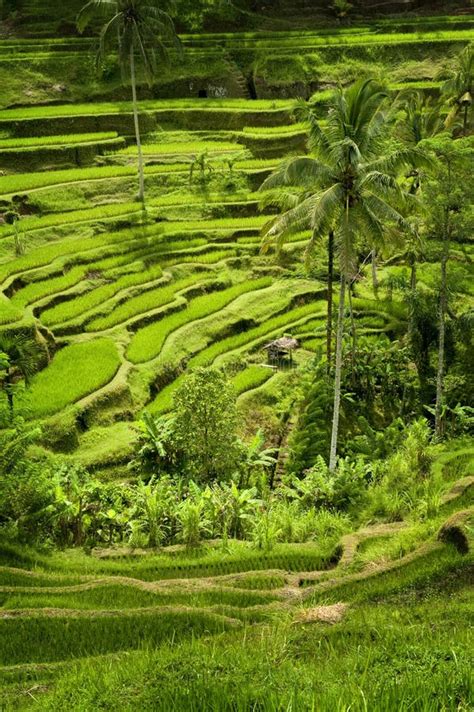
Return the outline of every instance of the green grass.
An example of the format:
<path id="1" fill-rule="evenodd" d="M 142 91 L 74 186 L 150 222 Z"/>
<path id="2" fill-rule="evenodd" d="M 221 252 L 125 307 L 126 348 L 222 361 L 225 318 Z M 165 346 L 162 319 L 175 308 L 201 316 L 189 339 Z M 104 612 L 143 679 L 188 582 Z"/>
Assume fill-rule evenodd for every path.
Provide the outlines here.
<path id="1" fill-rule="evenodd" d="M 113 378 L 119 367 L 120 361 L 115 344 L 110 340 L 103 338 L 70 345 L 65 347 L 56 353 L 49 366 L 34 376 L 26 393 L 23 407 L 29 417 L 40 418 L 61 411 L 64 407 L 77 401 L 105 385 Z"/>
<path id="2" fill-rule="evenodd" d="M 73 227 L 78 224 L 119 218 L 127 216 L 132 221 L 132 215 L 137 218 L 141 216 L 142 208 L 139 203 L 129 202 L 124 203 L 103 205 L 77 210 L 73 210 L 65 212 L 54 213 L 38 216 L 28 216 L 22 217 L 19 223 L 20 232 L 26 233 L 47 228 L 68 226 Z M 9 236 L 13 234 L 14 230 L 11 226 L 3 225 L 0 229 L 0 238 Z"/>
<path id="3" fill-rule="evenodd" d="M 20 619 L 0 619 L 0 664 L 15 664 L 31 662 L 48 662 L 107 653 L 125 649 L 141 648 L 145 646 L 155 646 L 164 640 L 169 640 L 185 636 L 191 636 L 208 631 L 219 632 L 230 626 L 226 619 L 211 612 L 176 607 L 152 612 L 142 612 L 126 614 L 122 611 L 106 617 L 97 617 L 92 620 L 88 617 L 48 617 L 36 616 Z M 91 636 L 91 625 L 95 633 Z"/>
<path id="4" fill-rule="evenodd" d="M 271 111 L 293 107 L 293 100 L 273 100 L 248 100 L 235 98 L 215 99 L 201 100 L 197 103 L 195 99 L 163 99 L 139 102 L 139 111 L 163 111 L 168 109 L 177 110 L 196 109 L 217 111 L 221 110 L 248 111 Z M 19 109 L 7 109 L 2 111 L 1 118 L 6 121 L 40 118 L 66 117 L 107 114 L 131 113 L 133 109 L 132 103 L 128 101 L 118 101 L 111 103 L 103 102 L 66 104 L 49 106 L 23 107 Z"/>
<path id="5" fill-rule="evenodd" d="M 243 128 L 243 135 L 248 134 L 258 136 L 264 138 L 268 136 L 277 137 L 302 133 L 306 133 L 308 129 L 307 125 L 304 123 L 293 123 L 288 125 L 278 126 L 247 126 Z"/>
<path id="6" fill-rule="evenodd" d="M 184 141 L 182 142 L 144 143 L 142 149 L 145 155 L 154 154 L 168 154 L 172 155 L 187 154 L 214 153 L 234 151 L 232 152 L 240 152 L 243 148 L 238 144 L 233 142 L 219 141 Z M 130 146 L 120 152 L 123 154 L 131 154 L 135 155 L 137 150 L 135 146 Z"/>
<path id="7" fill-rule="evenodd" d="M 259 386 L 266 382 L 273 374 L 273 370 L 260 365 L 252 365 L 240 371 L 236 376 L 232 377 L 232 382 L 236 395 L 239 395 L 243 393 Z"/>
<path id="8" fill-rule="evenodd" d="M 18 290 L 12 297 L 12 303 L 20 307 L 24 307 L 41 299 L 67 289 L 73 286 L 82 280 L 89 267 L 85 265 L 74 267 L 64 274 L 57 277 L 51 277 L 47 279 L 33 282 Z"/>
<path id="9" fill-rule="evenodd" d="M 262 289 L 272 284 L 270 278 L 261 278 L 257 280 L 243 282 L 223 291 L 197 297 L 190 302 L 185 310 L 173 314 L 136 332 L 130 343 L 126 356 L 134 363 L 144 362 L 158 356 L 167 337 L 174 331 L 185 324 L 205 317 L 220 310 L 239 296 L 247 292 Z"/>
<path id="10" fill-rule="evenodd" d="M 174 110 L 181 110 L 198 108 L 209 110 L 232 109 L 236 111 L 250 110 L 255 111 L 266 111 L 285 108 L 291 108 L 293 104 L 292 100 L 268 100 L 264 99 L 256 100 L 248 100 L 237 98 L 227 99 L 208 99 L 201 100 L 197 103 L 195 99 L 163 99 L 139 102 L 139 110 L 144 111 L 164 110 L 170 108 Z M 3 120 L 18 120 L 32 118 L 46 118 L 68 116 L 78 116 L 132 112 L 133 108 L 131 101 L 119 101 L 111 103 L 103 102 L 66 104 L 49 106 L 23 107 L 19 109 L 5 109 L 1 115 Z"/>
<path id="11" fill-rule="evenodd" d="M 119 233 L 105 233 L 90 237 L 78 237 L 68 240 L 64 240 L 50 243 L 33 250 L 13 260 L 0 264 L 0 282 L 4 281 L 9 276 L 50 264 L 53 260 L 71 255 L 71 264 L 75 260 L 83 260 L 84 253 L 92 253 L 107 247 L 113 248 L 116 252 L 121 249 L 130 241 L 140 239 L 130 230 L 125 230 Z"/>
<path id="12" fill-rule="evenodd" d="M 15 193 L 26 192 L 52 186 L 78 182 L 85 182 L 130 177 L 136 177 L 136 167 L 132 165 L 114 166 L 95 166 L 52 171 L 45 171 L 34 173 L 18 173 L 0 177 L 0 195 L 10 195 Z M 146 176 L 159 175 L 157 174 L 189 173 L 189 163 L 167 163 L 165 164 L 144 166 Z M 236 170 L 249 171 L 276 167 L 277 159 L 248 159 L 236 162 L 234 167 Z"/>
<path id="13" fill-rule="evenodd" d="M 394 45 L 458 41 L 465 42 L 472 39 L 473 33 L 472 29 L 460 30 L 447 29 L 447 30 L 408 32 L 366 33 L 346 33 L 323 34 L 309 33 L 296 35 L 275 32 L 270 35 L 261 37 L 257 35 L 245 36 L 231 35 L 222 37 L 221 42 L 228 49 L 256 52 L 255 51 L 294 49 L 299 52 L 319 47 L 338 47 L 384 45 Z"/>
<path id="14" fill-rule="evenodd" d="M 275 595 L 267 592 L 224 588 L 217 581 L 214 588 L 203 592 L 171 589 L 149 591 L 119 584 L 105 585 L 99 583 L 81 591 L 60 591 L 53 593 L 49 591 L 43 592 L 40 586 L 34 591 L 24 592 L 20 590 L 16 593 L 0 593 L 2 610 L 12 610 L 54 608 L 81 610 L 85 611 L 103 609 L 109 610 L 132 609 L 173 605 L 210 606 L 216 604 L 245 607 L 264 604 L 278 599 Z"/>
<path id="15" fill-rule="evenodd" d="M 290 310 L 264 321 L 256 327 L 240 333 L 234 334 L 227 338 L 218 341 L 200 353 L 193 359 L 191 363 L 196 366 L 209 366 L 219 355 L 224 354 L 254 341 L 261 339 L 267 335 L 292 323 L 315 313 L 316 307 L 314 303 L 310 303 Z"/>
<path id="16" fill-rule="evenodd" d="M 7 298 L 4 294 L 0 294 L 0 325 L 9 324 L 13 322 L 18 321 L 22 318 L 23 315 L 21 310 Z"/>
<path id="17" fill-rule="evenodd" d="M 100 558 L 94 557 L 79 549 L 46 553 L 25 547 L 9 546 L 2 542 L 0 548 L 0 559 L 4 564 L 18 568 L 32 569 L 39 573 L 41 585 L 54 586 L 54 583 L 47 583 L 49 576 L 58 576 L 63 586 L 76 580 L 66 581 L 65 576 L 72 577 L 79 575 L 90 577 L 117 576 L 131 577 L 145 581 L 151 581 L 187 578 L 197 578 L 271 569 L 281 569 L 287 571 L 303 571 L 324 570 L 331 567 L 335 551 L 334 543 L 330 541 L 312 542 L 301 544 L 279 543 L 269 552 L 258 549 L 246 541 L 229 539 L 226 547 L 206 542 L 197 549 L 182 548 L 178 551 L 173 548 L 150 551 L 146 556 L 134 556 L 130 553 L 120 557 Z M 35 580 L 31 577 L 31 584 L 22 584 L 36 586 Z"/>
<path id="18" fill-rule="evenodd" d="M 219 340 L 204 348 L 190 358 L 187 363 L 188 368 L 211 365 L 219 356 L 224 355 L 250 344 L 254 345 L 276 330 L 314 313 L 315 305 L 311 303 L 283 313 L 269 319 L 264 319 L 261 324 Z M 234 384 L 239 395 L 248 389 L 258 387 L 271 377 L 274 373 L 269 369 L 256 366 L 250 367 L 248 375 L 238 375 Z M 171 410 L 173 403 L 173 393 L 185 377 L 183 373 L 172 381 L 173 382 L 162 388 L 156 397 L 148 406 L 151 412 L 165 412 Z M 265 295 L 274 310 L 287 305 L 287 301 L 281 305 L 274 301 L 273 294 Z M 245 307 L 238 312 L 239 316 L 246 316 Z M 191 352 L 192 348 L 191 344 L 187 343 L 187 352 Z"/>
<path id="19" fill-rule="evenodd" d="M 386 600 L 373 601 L 370 595 L 353 601 L 342 621 L 333 625 L 297 623 L 300 608 L 279 612 L 266 624 L 238 627 L 203 624 L 200 611 L 184 614 L 194 639 L 183 639 L 182 617 L 170 612 L 170 623 L 176 627 L 175 641 L 171 644 L 163 617 L 150 615 L 88 621 L 89 640 L 85 638 L 86 619 L 10 620 L 5 628 L 11 635 L 2 637 L 9 661 L 70 659 L 72 649 L 76 656 L 123 649 L 127 645 L 126 653 L 82 660 L 51 669 L 45 695 L 35 689 L 36 702 L 31 702 L 32 709 L 115 710 L 119 698 L 121 710 L 165 711 L 172 710 L 230 712 L 297 710 L 375 712 L 436 712 L 469 712 L 473 698 L 472 647 L 468 616 L 472 598 L 465 560 L 447 546 L 435 567 L 421 559 L 404 580 L 394 598 L 388 584 Z M 33 667 L 23 671 L 23 689 L 32 688 L 42 681 L 49 670 Z M 3 672 L 3 680 L 16 681 L 14 669 Z M 138 632 L 142 634 L 144 645 L 134 652 Z M 228 615 L 237 615 L 237 609 L 227 610 Z M 205 629 L 214 636 L 201 637 Z"/>
<path id="20" fill-rule="evenodd" d="M 64 302 L 42 313 L 41 318 L 42 322 L 49 326 L 60 324 L 74 318 L 95 307 L 104 303 L 120 291 L 128 288 L 159 279 L 162 275 L 162 271 L 161 266 L 157 265 L 147 270 L 137 273 L 125 275 L 116 280 L 98 287 L 75 299 L 70 301 Z"/>
<path id="21" fill-rule="evenodd" d="M 47 146 L 59 146 L 70 145 L 78 143 L 92 143 L 114 139 L 118 137 L 117 131 L 108 132 L 86 133 L 79 134 L 61 135 L 37 137 L 28 137 L 0 139 L 0 151 L 7 149 L 23 149 Z"/>

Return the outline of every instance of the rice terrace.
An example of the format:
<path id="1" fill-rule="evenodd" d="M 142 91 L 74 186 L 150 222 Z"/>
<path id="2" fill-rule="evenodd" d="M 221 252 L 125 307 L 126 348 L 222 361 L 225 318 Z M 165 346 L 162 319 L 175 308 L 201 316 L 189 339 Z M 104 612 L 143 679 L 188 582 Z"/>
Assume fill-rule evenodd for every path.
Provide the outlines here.
<path id="1" fill-rule="evenodd" d="M 474 432 L 473 128 L 474 10 L 467 0 L 0 0 L 0 710 L 184 712 L 473 712 L 474 702 L 473 656 Z"/>

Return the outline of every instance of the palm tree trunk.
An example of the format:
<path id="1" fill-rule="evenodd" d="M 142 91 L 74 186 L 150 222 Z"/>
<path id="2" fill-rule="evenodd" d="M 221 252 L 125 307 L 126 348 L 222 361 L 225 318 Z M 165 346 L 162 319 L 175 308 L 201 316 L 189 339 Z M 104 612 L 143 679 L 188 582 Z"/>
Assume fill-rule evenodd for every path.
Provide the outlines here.
<path id="1" fill-rule="evenodd" d="M 327 318 L 326 341 L 327 365 L 327 372 L 329 373 L 331 367 L 332 353 L 332 320 L 333 298 L 334 259 L 334 232 L 331 230 L 328 237 L 328 266 L 327 289 Z"/>
<path id="2" fill-rule="evenodd" d="M 132 43 L 130 50 L 130 69 L 131 75 L 132 97 L 134 121 L 135 133 L 138 155 L 139 196 L 139 200 L 145 205 L 144 167 L 139 125 L 138 107 L 137 103 L 136 82 L 135 67 L 134 48 Z"/>
<path id="3" fill-rule="evenodd" d="M 416 257 L 413 252 L 410 257 L 410 265 L 411 269 L 410 276 L 410 288 L 412 297 L 414 297 L 414 293 L 416 292 L 417 284 L 417 262 Z"/>
<path id="4" fill-rule="evenodd" d="M 371 255 L 372 282 L 375 298 L 378 298 L 378 288 L 379 286 L 377 272 L 377 264 L 376 260 L 377 258 L 376 251 L 377 250 L 373 249 Z"/>
<path id="5" fill-rule="evenodd" d="M 346 282 L 345 276 L 341 272 L 340 285 L 336 341 L 336 354 L 335 369 L 334 392 L 334 399 L 332 427 L 329 462 L 329 469 L 331 473 L 335 470 L 337 459 L 337 444 L 339 423 L 341 388 L 342 356 L 343 326 L 344 320 L 344 306 Z"/>
<path id="6" fill-rule="evenodd" d="M 409 307 L 408 330 L 408 337 L 410 346 L 413 347 L 413 343 L 415 327 L 415 305 L 417 285 L 417 260 L 414 252 L 410 254 L 410 286 Z"/>
<path id="7" fill-rule="evenodd" d="M 352 296 L 352 284 L 348 284 L 347 294 L 348 292 L 349 311 L 350 315 L 351 333 L 351 364 L 352 378 L 354 378 L 354 366 L 355 356 L 357 344 L 356 327 L 353 309 Z"/>
<path id="8" fill-rule="evenodd" d="M 8 407 L 9 411 L 10 421 L 13 422 L 14 416 L 14 398 L 12 388 L 12 384 L 10 368 L 8 366 L 5 371 L 5 378 L 4 385 L 7 397 Z"/>
<path id="9" fill-rule="evenodd" d="M 445 235 L 443 253 L 441 261 L 441 281 L 439 307 L 439 333 L 438 356 L 438 363 L 436 385 L 435 427 L 435 433 L 438 438 L 442 437 L 443 431 L 442 412 L 444 385 L 444 369 L 445 347 L 445 320 L 447 301 L 446 278 L 449 244 L 448 239 Z"/>

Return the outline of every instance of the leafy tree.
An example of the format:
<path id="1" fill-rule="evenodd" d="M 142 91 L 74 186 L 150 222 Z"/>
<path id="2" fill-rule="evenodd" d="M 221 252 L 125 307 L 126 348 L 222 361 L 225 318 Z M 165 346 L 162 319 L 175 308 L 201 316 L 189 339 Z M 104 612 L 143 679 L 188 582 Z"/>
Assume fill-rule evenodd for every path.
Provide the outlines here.
<path id="1" fill-rule="evenodd" d="M 310 370 L 302 376 L 300 388 L 301 392 L 298 405 L 298 416 L 295 427 L 290 434 L 288 445 L 288 460 L 285 468 L 287 472 L 298 476 L 311 467 L 319 455 L 327 457 L 329 450 L 331 431 L 330 425 L 331 403 L 331 395 L 330 386 L 325 375 L 324 364 L 321 360 L 318 364 L 312 364 Z"/>
<path id="2" fill-rule="evenodd" d="M 383 245 L 388 223 L 408 230 L 409 226 L 399 210 L 403 205 L 403 195 L 396 179 L 397 170 L 415 160 L 417 149 L 403 148 L 387 155 L 385 142 L 388 130 L 384 108 L 386 94 L 374 80 L 358 81 L 346 91 L 340 90 L 331 102 L 325 127 L 314 116 L 311 134 L 312 156 L 294 158 L 286 162 L 263 183 L 262 190 L 297 185 L 303 190 L 302 201 L 268 223 L 264 230 L 264 237 L 282 242 L 292 232 L 310 228 L 313 233 L 306 250 L 311 251 L 317 241 L 333 230 L 340 271 L 340 285 L 337 323 L 334 386 L 334 402 L 329 464 L 331 473 L 336 468 L 341 389 L 343 325 L 346 292 L 357 270 L 357 248 L 360 244 Z"/>
<path id="3" fill-rule="evenodd" d="M 421 91 L 408 90 L 400 93 L 395 106 L 397 118 L 394 131 L 395 137 L 407 147 L 412 148 L 418 147 L 422 141 L 432 138 L 441 132 L 444 126 L 441 114 L 440 104 Z M 410 285 L 411 293 L 409 298 L 410 312 L 409 328 L 411 333 L 415 329 L 413 308 L 416 300 L 417 276 L 417 265 L 423 254 L 423 245 L 418 224 L 414 224 L 414 229 L 405 234 L 405 240 L 407 248 L 406 254 L 410 267 Z M 422 186 L 422 179 L 423 175 L 420 169 L 419 161 L 415 160 L 408 167 L 408 172 L 405 177 L 409 185 L 409 193 L 414 196 L 418 195 Z M 420 216 L 415 214 L 414 218 L 419 222 Z M 415 207 L 421 207 L 417 203 Z"/>
<path id="4" fill-rule="evenodd" d="M 396 109 L 400 109 L 395 125 L 394 133 L 396 138 L 401 141 L 403 145 L 412 148 L 419 146 L 420 142 L 435 136 L 443 131 L 443 123 L 440 104 L 421 91 L 409 90 L 399 93 L 396 103 Z M 409 172 L 406 177 L 410 182 L 409 192 L 414 195 L 419 191 L 421 184 L 421 177 L 420 168 L 416 160 L 408 166 Z"/>
<path id="5" fill-rule="evenodd" d="M 189 176 L 189 181 L 192 186 L 196 173 L 198 174 L 197 181 L 201 189 L 205 189 L 208 182 L 211 176 L 213 169 L 212 165 L 209 160 L 208 151 L 202 152 L 194 157 L 190 165 Z"/>
<path id="6" fill-rule="evenodd" d="M 180 47 L 172 19 L 169 13 L 173 6 L 172 0 L 89 0 L 78 14 L 77 26 L 81 34 L 95 17 L 107 18 L 100 34 L 98 61 L 103 61 L 111 44 L 117 48 L 119 61 L 123 77 L 129 77 L 131 83 L 135 133 L 138 155 L 139 199 L 144 205 L 145 201 L 144 167 L 138 115 L 136 63 L 137 59 L 141 65 L 147 82 L 151 86 L 157 70 L 157 56 L 163 64 L 168 61 L 168 44 Z"/>
<path id="7" fill-rule="evenodd" d="M 210 521 L 212 534 L 216 536 L 222 536 L 243 537 L 255 508 L 261 506 L 261 500 L 257 498 L 257 489 L 253 487 L 244 489 L 238 487 L 236 483 L 233 481 L 229 483 L 225 482 L 207 487 L 202 494 L 205 502 L 206 515 Z"/>
<path id="8" fill-rule="evenodd" d="M 39 366 L 41 353 L 38 343 L 29 335 L 23 332 L 10 332 L 2 331 L 0 335 L 0 385 L 6 394 L 11 420 L 13 420 L 14 412 L 14 399 L 18 383 L 23 380 L 26 386 Z"/>
<path id="9" fill-rule="evenodd" d="M 175 437 L 178 448 L 182 451 L 185 469 L 188 475 L 196 480 L 207 481 L 218 479 L 228 479 L 237 471 L 239 452 L 236 435 L 237 414 L 235 393 L 223 373 L 216 369 L 199 368 L 185 377 L 174 397 L 176 415 L 175 424 Z"/>
<path id="10" fill-rule="evenodd" d="M 332 9 L 336 16 L 340 21 L 346 19 L 353 7 L 353 3 L 349 2 L 346 0 L 333 0 L 332 5 Z"/>
<path id="11" fill-rule="evenodd" d="M 24 248 L 20 236 L 19 224 L 20 220 L 20 214 L 15 210 L 10 210 L 5 212 L 3 216 L 5 223 L 13 226 L 14 230 L 14 234 L 15 256 L 20 257 L 24 252 Z"/>
<path id="12" fill-rule="evenodd" d="M 368 482 L 367 467 L 362 460 L 355 460 L 351 461 L 347 458 L 340 458 L 334 473 L 330 472 L 323 458 L 319 456 L 311 468 L 306 471 L 303 478 L 291 476 L 287 478 L 283 486 L 283 493 L 290 499 L 299 501 L 303 506 L 321 508 L 332 510 L 347 510 L 356 505 L 361 501 L 365 494 Z"/>

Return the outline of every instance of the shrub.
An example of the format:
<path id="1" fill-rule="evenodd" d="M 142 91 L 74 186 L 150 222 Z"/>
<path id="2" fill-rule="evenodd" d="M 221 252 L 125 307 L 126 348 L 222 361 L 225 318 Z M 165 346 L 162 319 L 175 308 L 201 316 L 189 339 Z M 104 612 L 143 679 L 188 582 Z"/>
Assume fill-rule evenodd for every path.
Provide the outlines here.
<path id="1" fill-rule="evenodd" d="M 271 551 L 277 542 L 280 535 L 280 529 L 278 528 L 278 524 L 268 509 L 262 509 L 256 513 L 253 519 L 251 534 L 253 544 L 258 549 L 266 551 Z"/>
<path id="2" fill-rule="evenodd" d="M 365 464 L 359 460 L 351 461 L 340 458 L 335 473 L 331 475 L 323 458 L 319 456 L 312 468 L 306 471 L 304 477 L 300 479 L 294 476 L 288 476 L 284 490 L 286 496 L 299 501 L 303 506 L 308 507 L 324 508 L 330 510 L 347 510 L 355 508 L 365 496 L 367 485 L 367 472 Z"/>
<path id="3" fill-rule="evenodd" d="M 204 502 L 200 499 L 195 499 L 187 498 L 177 507 L 177 512 L 179 539 L 189 547 L 196 547 L 200 544 L 202 537 L 210 532 L 210 524 L 204 514 Z"/>

